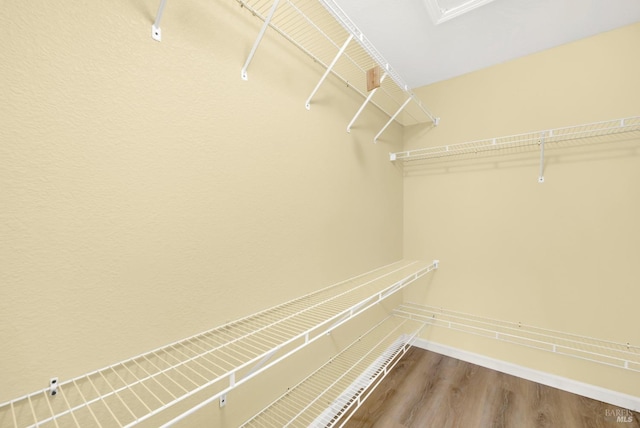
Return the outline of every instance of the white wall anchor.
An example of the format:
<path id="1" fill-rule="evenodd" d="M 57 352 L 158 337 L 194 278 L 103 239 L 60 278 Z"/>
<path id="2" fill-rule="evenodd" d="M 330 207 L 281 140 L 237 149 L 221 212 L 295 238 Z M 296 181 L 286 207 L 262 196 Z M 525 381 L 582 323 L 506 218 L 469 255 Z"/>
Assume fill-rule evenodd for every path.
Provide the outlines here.
<path id="1" fill-rule="evenodd" d="M 56 377 L 50 379 L 50 383 L 49 390 L 51 396 L 55 396 L 57 394 L 58 386 L 58 378 Z"/>

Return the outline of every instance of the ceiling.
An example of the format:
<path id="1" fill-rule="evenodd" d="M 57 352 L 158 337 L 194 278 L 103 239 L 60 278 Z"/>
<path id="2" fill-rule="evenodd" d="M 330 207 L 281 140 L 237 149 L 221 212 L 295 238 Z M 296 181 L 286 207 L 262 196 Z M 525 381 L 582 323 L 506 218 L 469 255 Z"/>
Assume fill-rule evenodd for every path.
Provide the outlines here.
<path id="1" fill-rule="evenodd" d="M 479 1 L 480 7 L 436 25 L 428 11 L 427 2 L 435 3 L 436 7 L 459 5 L 469 0 L 335 0 L 386 59 L 411 87 L 415 88 L 460 75 L 640 21 L 640 0 L 489 0 Z"/>

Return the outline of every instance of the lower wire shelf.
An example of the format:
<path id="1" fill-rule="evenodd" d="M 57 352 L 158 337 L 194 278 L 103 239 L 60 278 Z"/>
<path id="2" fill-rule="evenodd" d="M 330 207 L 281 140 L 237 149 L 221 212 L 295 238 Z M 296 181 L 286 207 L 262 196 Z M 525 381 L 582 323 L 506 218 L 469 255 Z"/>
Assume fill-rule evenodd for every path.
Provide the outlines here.
<path id="1" fill-rule="evenodd" d="M 401 260 L 263 311 L 129 359 L 7 402 L 0 405 L 0 426 L 17 428 L 30 427 L 59 428 L 64 427 L 132 427 L 148 420 L 169 426 L 207 405 L 340 326 L 438 267 L 438 263 Z M 181 406 L 180 415 L 171 419 L 167 410 L 175 411 L 177 405 Z"/>
<path id="2" fill-rule="evenodd" d="M 264 427 L 342 427 L 370 394 L 407 351 L 423 327 L 424 323 L 391 315 L 376 325 L 350 345 L 290 390 L 242 425 L 242 428 Z"/>
<path id="3" fill-rule="evenodd" d="M 505 321 L 424 304 L 405 302 L 394 310 L 395 315 L 407 319 L 419 321 L 432 328 L 444 328 L 530 348 L 536 349 L 630 371 L 640 372 L 640 346 L 629 343 L 623 343 L 538 327 L 519 322 Z"/>

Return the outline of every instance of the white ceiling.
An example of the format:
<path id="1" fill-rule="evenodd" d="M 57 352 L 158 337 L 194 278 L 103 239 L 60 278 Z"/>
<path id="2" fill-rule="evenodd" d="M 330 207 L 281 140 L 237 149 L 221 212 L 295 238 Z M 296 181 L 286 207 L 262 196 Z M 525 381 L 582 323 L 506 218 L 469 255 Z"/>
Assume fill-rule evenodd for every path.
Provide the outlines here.
<path id="1" fill-rule="evenodd" d="M 640 21 L 640 0 L 497 0 L 435 26 L 428 12 L 424 0 L 335 0 L 339 5 L 409 85 L 414 88 L 450 78 L 613 29 Z M 628 55 L 639 55 L 635 51 Z"/>

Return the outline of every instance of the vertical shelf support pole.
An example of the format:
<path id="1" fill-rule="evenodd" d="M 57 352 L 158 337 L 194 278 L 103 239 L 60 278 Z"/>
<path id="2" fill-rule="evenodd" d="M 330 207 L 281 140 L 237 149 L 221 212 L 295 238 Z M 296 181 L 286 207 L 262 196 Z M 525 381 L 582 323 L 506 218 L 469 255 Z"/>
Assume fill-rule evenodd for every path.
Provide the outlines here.
<path id="1" fill-rule="evenodd" d="M 381 130 L 374 138 L 374 143 L 377 143 L 377 141 L 381 135 L 396 118 L 406 106 L 412 99 L 410 96 L 400 107 L 396 112 L 389 120 Z"/>
<path id="2" fill-rule="evenodd" d="M 440 121 L 440 118 L 435 116 L 425 108 L 420 100 L 416 99 L 416 102 L 418 106 L 432 121 L 434 126 L 438 126 Z"/>
<path id="3" fill-rule="evenodd" d="M 540 138 L 540 171 L 538 179 L 539 184 L 544 182 L 544 149 L 545 133 L 543 132 Z"/>
<path id="4" fill-rule="evenodd" d="M 329 65 L 325 71 L 322 77 L 306 101 L 305 106 L 307 110 L 310 110 L 310 106 L 311 100 L 316 93 L 335 65 L 342 54 L 343 54 L 351 40 L 353 39 L 353 34 L 350 34 L 349 36 L 333 60 Z"/>
<path id="5" fill-rule="evenodd" d="M 241 72 L 241 76 L 243 80 L 248 80 L 247 70 L 250 63 L 267 29 L 276 10 L 280 0 L 274 0 L 272 7 L 266 19 L 265 19 L 262 27 L 245 63 L 242 68 Z"/>
<path id="6" fill-rule="evenodd" d="M 353 125 L 366 106 L 370 101 L 375 93 L 379 88 L 380 87 L 373 89 L 368 95 L 364 102 L 356 113 L 352 120 L 350 122 L 347 127 L 347 132 L 350 132 Z M 381 77 L 380 80 L 381 85 L 387 75 L 386 71 Z"/>
<path id="7" fill-rule="evenodd" d="M 162 17 L 166 4 L 166 0 L 161 0 L 156 17 L 155 21 L 152 25 L 152 38 L 157 41 L 161 41 L 161 33 L 160 24 Z"/>

